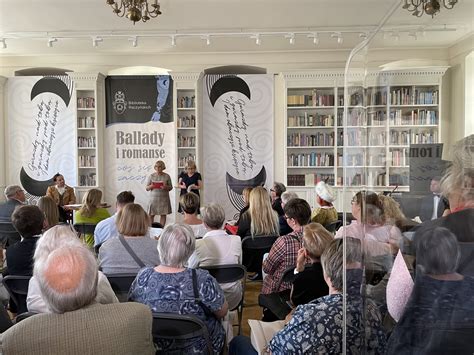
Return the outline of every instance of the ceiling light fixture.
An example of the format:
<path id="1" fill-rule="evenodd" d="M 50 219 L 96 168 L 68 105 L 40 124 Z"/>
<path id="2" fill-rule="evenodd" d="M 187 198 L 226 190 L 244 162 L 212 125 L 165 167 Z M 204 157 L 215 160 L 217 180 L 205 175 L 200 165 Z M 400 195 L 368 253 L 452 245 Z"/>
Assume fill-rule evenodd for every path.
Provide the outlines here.
<path id="1" fill-rule="evenodd" d="M 102 42 L 103 40 L 104 39 L 98 36 L 94 36 L 92 39 L 92 43 L 93 47 L 98 47 L 99 42 Z"/>
<path id="2" fill-rule="evenodd" d="M 309 33 L 308 38 L 312 38 L 313 39 L 313 43 L 316 45 L 320 44 L 319 43 L 319 36 L 317 32 L 315 32 L 310 34 Z"/>
<path id="3" fill-rule="evenodd" d="M 138 37 L 136 36 L 132 36 L 134 37 L 129 38 L 129 40 L 131 43 L 133 47 L 137 47 L 138 43 Z"/>
<path id="4" fill-rule="evenodd" d="M 176 37 L 177 36 L 173 35 L 171 37 L 171 46 L 176 46 Z"/>
<path id="5" fill-rule="evenodd" d="M 1 47 L 4 49 L 8 48 L 7 47 L 6 40 L 5 38 L 1 38 L 0 41 Z"/>
<path id="6" fill-rule="evenodd" d="M 440 12 L 441 4 L 443 4 L 443 7 L 447 9 L 452 9 L 459 0 L 404 0 L 404 5 L 401 7 L 411 12 L 413 16 L 420 17 L 424 14 L 430 15 L 433 17 Z"/>
<path id="7" fill-rule="evenodd" d="M 256 45 L 261 45 L 261 41 L 260 34 L 257 34 L 254 36 Z"/>
<path id="8" fill-rule="evenodd" d="M 53 47 L 53 43 L 58 41 L 58 39 L 53 37 L 49 37 L 51 38 L 48 38 L 47 42 L 47 46 L 49 47 Z"/>
<path id="9" fill-rule="evenodd" d="M 338 44 L 342 44 L 343 42 L 343 37 L 341 32 L 334 32 L 336 33 L 332 33 L 331 36 L 333 38 L 337 38 L 337 42 Z"/>
<path id="10" fill-rule="evenodd" d="M 295 34 L 293 33 L 291 33 L 287 35 L 284 37 L 289 39 L 289 43 L 292 45 L 296 44 L 295 43 Z"/>
<path id="11" fill-rule="evenodd" d="M 133 22 L 133 24 L 141 20 L 141 21 L 145 22 L 152 18 L 156 18 L 158 15 L 162 14 L 158 0 L 153 0 L 153 3 L 149 4 L 148 1 L 150 0 L 106 0 L 106 4 L 110 5 L 117 16 L 122 17 L 126 17 Z"/>
<path id="12" fill-rule="evenodd" d="M 413 37 L 414 40 L 417 40 L 417 32 L 413 30 L 414 31 L 409 31 L 408 36 Z"/>

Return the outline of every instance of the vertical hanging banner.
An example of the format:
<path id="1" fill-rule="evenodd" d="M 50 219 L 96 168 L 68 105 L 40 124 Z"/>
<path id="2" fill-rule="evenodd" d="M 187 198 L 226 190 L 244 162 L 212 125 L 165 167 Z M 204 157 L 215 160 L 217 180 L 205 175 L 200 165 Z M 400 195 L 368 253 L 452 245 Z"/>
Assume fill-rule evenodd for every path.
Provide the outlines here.
<path id="1" fill-rule="evenodd" d="M 205 189 L 205 202 L 217 202 L 225 208 L 227 218 L 235 218 L 237 214 L 244 206 L 242 192 L 245 187 L 252 187 L 272 184 L 273 174 L 273 107 L 273 75 L 255 74 L 253 75 L 204 75 L 202 79 L 202 93 L 203 161 L 203 182 Z"/>
<path id="2" fill-rule="evenodd" d="M 115 201 L 117 193 L 126 190 L 132 191 L 136 197 L 135 202 L 141 204 L 144 209 L 148 209 L 149 193 L 145 189 L 147 177 L 154 172 L 154 165 L 157 160 L 165 161 L 166 168 L 165 172 L 170 175 L 172 181 L 176 181 L 176 152 L 175 121 L 173 117 L 173 82 L 171 77 L 166 74 L 156 76 L 110 76 L 105 79 L 106 91 L 106 127 L 104 147 L 105 159 L 105 197 L 107 201 Z M 174 190 L 170 190 L 170 199 L 174 202 Z"/>
<path id="3" fill-rule="evenodd" d="M 71 99 L 73 91 L 73 81 L 66 75 L 46 77 L 36 76 L 15 77 L 8 79 L 8 127 L 7 132 L 9 139 L 6 159 L 8 163 L 7 183 L 22 185 L 30 202 L 40 196 L 45 195 L 48 186 L 53 185 L 52 177 L 59 172 L 64 176 L 67 184 L 71 186 L 76 186 L 75 132 L 74 109 Z"/>

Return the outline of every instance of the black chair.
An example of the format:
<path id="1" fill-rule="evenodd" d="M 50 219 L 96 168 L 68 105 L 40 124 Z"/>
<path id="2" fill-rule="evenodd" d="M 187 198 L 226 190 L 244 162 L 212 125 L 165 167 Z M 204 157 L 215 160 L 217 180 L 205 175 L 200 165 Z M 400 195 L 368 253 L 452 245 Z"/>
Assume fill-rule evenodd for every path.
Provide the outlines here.
<path id="1" fill-rule="evenodd" d="M 324 226 L 326 230 L 330 232 L 331 233 L 335 233 L 342 225 L 342 220 L 336 220 Z"/>
<path id="2" fill-rule="evenodd" d="M 0 222 L 0 243 L 4 243 L 5 248 L 18 242 L 21 240 L 21 237 L 11 222 Z"/>
<path id="3" fill-rule="evenodd" d="M 158 222 L 153 222 L 152 225 L 153 228 L 164 228 L 162 224 Z"/>
<path id="4" fill-rule="evenodd" d="M 205 323 L 194 315 L 184 315 L 169 313 L 161 313 L 153 312 L 152 336 L 155 343 L 159 340 L 165 340 L 172 342 L 175 340 L 181 340 L 181 341 L 197 337 L 202 337 L 205 339 L 207 346 L 208 354 L 213 354 L 213 351 L 208 330 Z M 167 349 L 171 351 L 172 349 Z"/>
<path id="5" fill-rule="evenodd" d="M 137 275 L 136 273 L 122 273 L 118 274 L 110 274 L 106 276 L 113 290 L 120 302 L 128 302 L 128 294 L 132 283 L 135 279 Z"/>
<path id="6" fill-rule="evenodd" d="M 243 260 L 242 263 L 247 269 L 249 271 L 261 273 L 263 256 L 264 254 L 269 252 L 273 244 L 279 236 L 277 235 L 270 235 L 266 236 L 253 236 L 255 237 L 248 236 L 242 239 L 242 256 Z"/>
<path id="7" fill-rule="evenodd" d="M 292 310 L 288 303 L 290 300 L 290 296 L 291 290 L 283 290 L 285 291 L 276 292 L 269 294 L 260 294 L 258 298 L 259 305 L 264 308 L 269 309 L 277 318 L 281 320 L 285 319 L 286 315 Z M 294 272 L 295 267 L 293 266 L 284 271 L 282 277 L 277 284 L 276 289 L 279 289 L 280 285 L 284 282 L 293 282 L 296 276 Z"/>
<path id="8" fill-rule="evenodd" d="M 246 280 L 246 269 L 243 265 L 237 264 L 229 264 L 225 265 L 221 265 L 201 267 L 203 269 L 208 270 L 211 275 L 216 279 L 219 284 L 230 283 L 242 280 L 242 296 L 240 301 L 238 305 L 229 311 L 237 310 L 239 322 L 238 327 L 238 334 L 241 335 L 241 327 L 243 311 Z"/>
<path id="9" fill-rule="evenodd" d="M 8 275 L 3 278 L 2 282 L 4 286 L 8 292 L 10 296 L 12 301 L 17 305 L 17 313 L 28 312 L 27 308 L 26 299 L 27 296 L 29 283 L 31 276 Z"/>
<path id="10" fill-rule="evenodd" d="M 474 242 L 458 242 L 460 250 L 460 259 L 458 269 L 457 271 L 461 274 L 467 276 L 474 276 Z"/>
<path id="11" fill-rule="evenodd" d="M 81 235 L 90 234 L 88 235 L 93 235 L 96 227 L 96 224 L 88 223 L 77 223 L 73 225 L 75 230 Z"/>

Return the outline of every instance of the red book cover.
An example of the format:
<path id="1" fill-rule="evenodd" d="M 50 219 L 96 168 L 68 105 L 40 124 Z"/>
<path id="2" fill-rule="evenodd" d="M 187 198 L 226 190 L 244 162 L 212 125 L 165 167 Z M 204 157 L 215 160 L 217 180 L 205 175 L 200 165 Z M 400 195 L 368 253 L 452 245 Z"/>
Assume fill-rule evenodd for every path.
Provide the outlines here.
<path id="1" fill-rule="evenodd" d="M 163 182 L 153 182 L 152 184 L 154 189 L 159 189 L 163 188 L 164 184 Z"/>

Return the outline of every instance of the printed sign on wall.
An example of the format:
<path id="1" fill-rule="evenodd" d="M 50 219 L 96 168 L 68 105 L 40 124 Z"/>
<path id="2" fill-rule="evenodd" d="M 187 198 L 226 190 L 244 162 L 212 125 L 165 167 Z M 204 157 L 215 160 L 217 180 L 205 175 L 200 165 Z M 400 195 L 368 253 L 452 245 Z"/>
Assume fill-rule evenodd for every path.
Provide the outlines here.
<path id="1" fill-rule="evenodd" d="M 128 189 L 133 192 L 136 197 L 135 201 L 147 210 L 148 206 L 149 194 L 145 189 L 147 177 L 154 172 L 154 165 L 157 160 L 164 160 L 166 167 L 165 172 L 171 176 L 172 181 L 176 181 L 176 149 L 175 122 L 173 118 L 173 82 L 171 77 L 167 75 L 157 76 L 110 76 L 106 78 L 106 126 L 104 150 L 105 156 L 105 173 L 106 201 L 115 201 L 117 193 Z M 170 199 L 174 202 L 174 190 L 170 190 Z"/>
<path id="2" fill-rule="evenodd" d="M 244 206 L 242 192 L 244 188 L 264 185 L 268 186 L 272 184 L 273 170 L 273 75 L 205 75 L 202 80 L 203 93 L 202 97 L 203 129 L 203 181 L 205 188 L 205 202 L 217 202 L 225 208 L 227 218 L 235 218 L 237 214 Z"/>
<path id="3" fill-rule="evenodd" d="M 75 135 L 74 110 L 71 101 L 73 90 L 73 82 L 69 76 L 45 77 L 34 77 L 16 77 L 8 79 L 8 131 L 9 143 L 7 147 L 7 159 L 9 168 L 7 172 L 7 184 L 21 184 L 30 200 L 45 195 L 48 186 L 53 185 L 52 177 L 58 172 L 64 175 L 67 185 L 76 186 Z"/>

